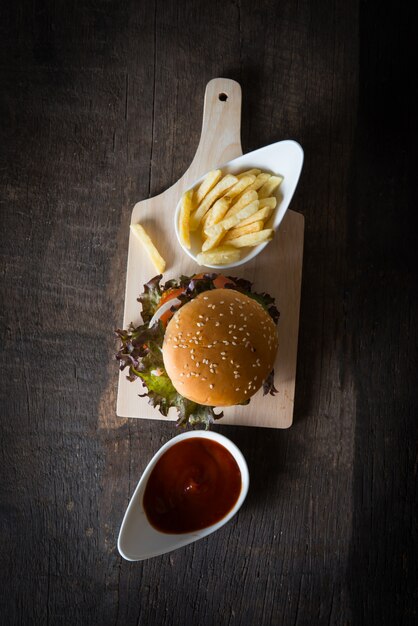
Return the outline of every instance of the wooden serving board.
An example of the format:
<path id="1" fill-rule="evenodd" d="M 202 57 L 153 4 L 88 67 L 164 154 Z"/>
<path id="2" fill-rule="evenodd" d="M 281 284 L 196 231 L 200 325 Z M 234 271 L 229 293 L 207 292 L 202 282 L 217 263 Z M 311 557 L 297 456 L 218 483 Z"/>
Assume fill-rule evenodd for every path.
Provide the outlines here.
<path id="1" fill-rule="evenodd" d="M 253 396 L 249 405 L 242 407 L 237 406 L 224 409 L 224 416 L 219 423 L 228 424 L 277 428 L 287 428 L 292 424 L 293 416 L 303 249 L 304 217 L 290 209 L 286 214 L 273 241 L 256 257 L 245 265 L 225 271 L 227 275 L 244 277 L 254 283 L 254 291 L 266 291 L 275 297 L 280 314 L 278 329 L 279 335 L 279 348 L 275 366 L 275 383 L 278 393 L 275 397 L 269 396 L 263 397 L 261 390 Z M 240 136 L 241 102 L 241 87 L 236 81 L 219 78 L 209 82 L 206 88 L 201 138 L 193 161 L 183 176 L 170 188 L 156 197 L 137 203 L 133 208 L 131 223 L 141 222 L 168 263 L 163 280 L 204 271 L 212 271 L 199 266 L 183 252 L 176 238 L 174 227 L 174 212 L 181 194 L 206 172 L 242 155 Z M 130 234 L 128 257 L 124 317 L 123 323 L 126 328 L 130 322 L 141 324 L 140 307 L 137 299 L 143 285 L 157 273 L 140 243 Z M 166 419 L 143 398 L 138 397 L 144 391 L 140 381 L 130 382 L 126 379 L 126 372 L 120 372 L 118 389 L 117 416 L 166 420 L 177 420 L 176 411 L 172 410 Z"/>

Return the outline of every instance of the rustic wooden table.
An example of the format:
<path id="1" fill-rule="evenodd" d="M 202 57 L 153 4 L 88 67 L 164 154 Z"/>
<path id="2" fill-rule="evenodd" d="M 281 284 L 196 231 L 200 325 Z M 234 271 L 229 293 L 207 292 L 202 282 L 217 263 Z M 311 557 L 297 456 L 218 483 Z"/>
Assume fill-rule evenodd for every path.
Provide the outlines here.
<path id="1" fill-rule="evenodd" d="M 3 3 L 0 23 L 2 128 L 0 175 L 2 187 L 1 444 L 0 620 L 2 624 L 198 625 L 416 624 L 417 527 L 416 516 L 417 297 L 416 282 L 417 238 L 411 224 L 417 207 L 413 143 L 416 133 L 416 90 L 406 60 L 413 24 L 407 6 L 376 10 L 372 3 L 350 1 L 254 2 L 68 2 Z M 163 191 L 183 174 L 194 153 L 200 133 L 202 99 L 206 83 L 217 75 L 236 79 L 243 88 L 242 143 L 245 152 L 284 138 L 295 138 L 305 149 L 305 169 L 291 208 L 304 214 L 306 223 L 295 420 L 290 430 L 215 426 L 239 445 L 248 460 L 252 480 L 248 499 L 236 518 L 216 534 L 176 552 L 141 563 L 128 563 L 118 556 L 116 541 L 124 510 L 145 465 L 156 449 L 176 432 L 172 423 L 116 418 L 117 367 L 112 357 L 116 344 L 112 332 L 122 321 L 129 220 L 133 203 Z"/>

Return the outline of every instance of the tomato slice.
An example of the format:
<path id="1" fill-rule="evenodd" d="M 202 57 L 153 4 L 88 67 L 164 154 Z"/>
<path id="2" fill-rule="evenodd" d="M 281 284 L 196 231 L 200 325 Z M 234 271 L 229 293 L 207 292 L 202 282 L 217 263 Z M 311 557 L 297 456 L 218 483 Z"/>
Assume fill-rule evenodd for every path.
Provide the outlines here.
<path id="1" fill-rule="evenodd" d="M 184 288 L 171 288 L 164 292 L 159 302 L 156 310 L 161 307 L 164 303 L 174 298 L 176 298 L 184 292 Z"/>
<path id="2" fill-rule="evenodd" d="M 160 320 L 165 328 L 168 322 L 174 314 L 170 309 L 161 315 Z"/>
<path id="3" fill-rule="evenodd" d="M 215 278 L 213 282 L 215 287 L 219 289 L 220 288 L 224 288 L 226 284 L 236 284 L 232 280 L 222 275 L 220 275 Z"/>
<path id="4" fill-rule="evenodd" d="M 220 274 L 213 281 L 215 288 L 223 288 L 227 284 L 235 284 L 234 281 L 233 281 L 225 276 Z M 194 276 L 195 279 L 203 278 L 204 274 L 199 274 Z"/>

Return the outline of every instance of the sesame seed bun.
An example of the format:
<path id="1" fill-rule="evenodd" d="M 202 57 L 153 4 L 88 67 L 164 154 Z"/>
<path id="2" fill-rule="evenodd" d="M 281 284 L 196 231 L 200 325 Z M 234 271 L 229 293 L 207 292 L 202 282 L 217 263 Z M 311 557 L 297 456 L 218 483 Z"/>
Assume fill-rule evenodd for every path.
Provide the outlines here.
<path id="1" fill-rule="evenodd" d="M 177 311 L 167 326 L 163 346 L 163 355 L 165 368 L 176 390 L 185 397 L 200 404 L 212 406 L 227 406 L 239 404 L 246 401 L 258 390 L 273 368 L 278 345 L 277 332 L 274 322 L 260 304 L 253 299 L 237 291 L 230 289 L 214 289 L 200 294 Z"/>

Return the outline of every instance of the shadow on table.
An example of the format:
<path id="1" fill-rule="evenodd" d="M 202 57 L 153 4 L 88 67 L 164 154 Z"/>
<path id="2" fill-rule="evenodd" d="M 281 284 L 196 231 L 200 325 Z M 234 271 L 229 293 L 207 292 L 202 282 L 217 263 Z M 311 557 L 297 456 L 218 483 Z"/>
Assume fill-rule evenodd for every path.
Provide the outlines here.
<path id="1" fill-rule="evenodd" d="M 255 510 L 265 506 L 268 495 L 276 494 L 280 487 L 278 480 L 280 476 L 284 477 L 291 473 L 291 467 L 304 454 L 300 444 L 292 436 L 291 458 L 288 458 L 290 431 L 265 428 L 252 428 L 240 426 L 230 426 L 220 427 L 216 426 L 215 430 L 219 431 L 233 441 L 239 448 L 243 454 L 248 464 L 250 477 L 250 487 L 245 506 Z M 282 484 L 288 484 L 283 480 Z"/>

